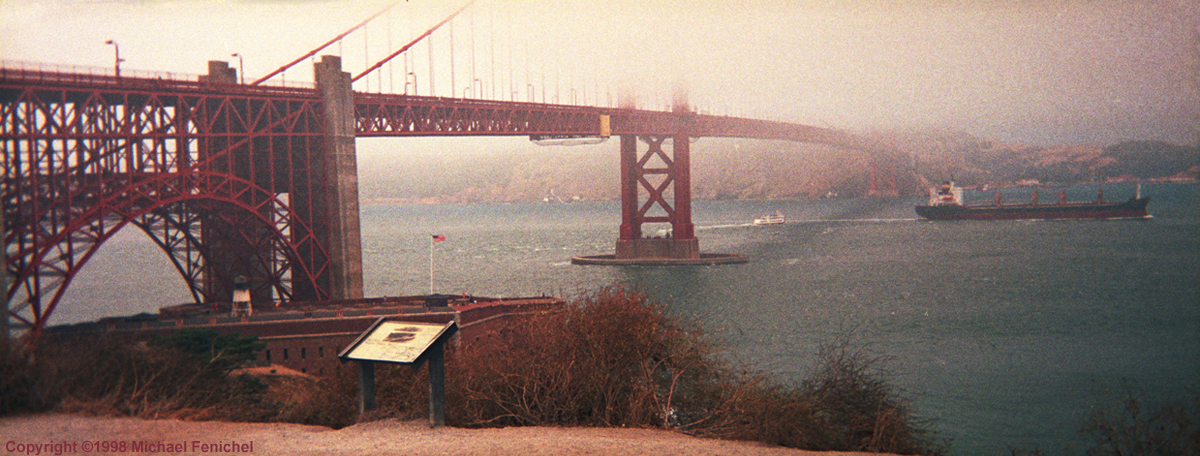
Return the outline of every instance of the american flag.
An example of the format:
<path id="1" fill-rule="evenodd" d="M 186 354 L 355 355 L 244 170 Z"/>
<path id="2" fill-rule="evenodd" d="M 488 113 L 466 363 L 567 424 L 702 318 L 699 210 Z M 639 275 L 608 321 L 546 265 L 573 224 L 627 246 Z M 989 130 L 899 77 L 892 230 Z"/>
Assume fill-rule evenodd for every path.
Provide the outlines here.
<path id="1" fill-rule="evenodd" d="M 446 237 L 443 235 L 432 235 L 432 241 L 434 242 L 438 242 L 446 240 Z"/>

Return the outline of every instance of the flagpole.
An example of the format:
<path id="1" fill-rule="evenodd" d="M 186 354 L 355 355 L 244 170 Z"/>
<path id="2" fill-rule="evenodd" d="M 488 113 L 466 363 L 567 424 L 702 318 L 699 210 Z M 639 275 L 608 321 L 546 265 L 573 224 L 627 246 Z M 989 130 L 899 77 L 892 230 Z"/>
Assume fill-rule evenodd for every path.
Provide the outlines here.
<path id="1" fill-rule="evenodd" d="M 429 294 L 432 295 L 434 291 L 433 265 L 433 255 L 434 239 L 431 235 L 430 240 L 429 270 L 430 284 L 430 289 Z"/>

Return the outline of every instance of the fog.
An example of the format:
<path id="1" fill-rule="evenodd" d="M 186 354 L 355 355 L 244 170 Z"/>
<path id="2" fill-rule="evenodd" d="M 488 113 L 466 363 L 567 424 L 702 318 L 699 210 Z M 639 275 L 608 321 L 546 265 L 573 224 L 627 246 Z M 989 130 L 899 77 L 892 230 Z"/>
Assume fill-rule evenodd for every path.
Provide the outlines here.
<path id="1" fill-rule="evenodd" d="M 357 90 L 429 94 L 431 83 L 437 95 L 611 105 L 619 91 L 636 92 L 641 107 L 664 110 L 675 87 L 685 87 L 694 108 L 702 112 L 771 119 L 860 131 L 886 129 L 958 131 L 1007 142 L 1046 146 L 1064 144 L 1106 145 L 1125 140 L 1158 140 L 1194 145 L 1200 135 L 1200 57 L 1195 36 L 1200 30 L 1200 2 L 1185 0 L 1116 0 L 847 1 L 479 0 L 448 27 L 356 85 Z M 247 81 L 262 76 L 357 24 L 386 5 L 383 1 L 52 1 L 5 0 L 0 6 L 0 58 L 111 69 L 114 57 L 110 39 L 120 45 L 122 71 L 205 72 L 207 59 L 245 66 Z M 346 71 L 356 74 L 429 28 L 461 5 L 458 1 L 408 0 L 321 54 L 342 55 Z M 311 81 L 311 63 L 304 61 L 281 78 L 289 82 Z"/>

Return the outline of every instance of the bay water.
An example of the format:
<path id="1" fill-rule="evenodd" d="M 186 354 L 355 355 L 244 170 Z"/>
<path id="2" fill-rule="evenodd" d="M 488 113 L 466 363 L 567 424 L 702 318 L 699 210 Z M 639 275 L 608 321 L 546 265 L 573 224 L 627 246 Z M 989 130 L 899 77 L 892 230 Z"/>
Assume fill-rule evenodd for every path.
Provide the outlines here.
<path id="1" fill-rule="evenodd" d="M 673 267 L 571 265 L 570 256 L 612 253 L 621 216 L 618 202 L 581 202 L 566 204 L 364 205 L 361 209 L 365 296 L 417 295 L 434 292 L 500 297 L 546 295 L 573 297 L 611 284 L 640 289 L 682 318 L 697 322 L 722 345 L 729 360 L 766 373 L 781 382 L 798 382 L 811 373 L 819 346 L 845 336 L 882 360 L 890 381 L 913 399 L 917 413 L 950 442 L 954 455 L 1008 455 L 1012 449 L 1039 449 L 1049 454 L 1081 454 L 1088 440 L 1078 429 L 1094 410 L 1115 407 L 1124 393 L 1140 393 L 1146 405 L 1187 400 L 1200 390 L 1200 195 L 1197 185 L 1143 185 L 1142 194 L 1151 197 L 1149 220 L 977 221 L 933 222 L 916 219 L 912 206 L 920 199 L 836 199 L 797 201 L 696 201 L 692 210 L 702 251 L 747 255 L 747 264 Z M 66 323 L 141 312 L 191 299 L 162 254 L 132 229 L 104 245 L 71 286 L 52 321 Z M 753 217 L 779 211 L 789 218 L 785 225 L 752 226 Z M 1121 200 L 1133 195 L 1133 185 L 1105 184 L 1106 199 Z M 1069 200 L 1095 198 L 1096 184 L 1068 187 Z M 1006 202 L 1029 197 L 1018 190 L 1007 190 Z M 446 236 L 446 241 L 432 243 L 432 235 Z"/>

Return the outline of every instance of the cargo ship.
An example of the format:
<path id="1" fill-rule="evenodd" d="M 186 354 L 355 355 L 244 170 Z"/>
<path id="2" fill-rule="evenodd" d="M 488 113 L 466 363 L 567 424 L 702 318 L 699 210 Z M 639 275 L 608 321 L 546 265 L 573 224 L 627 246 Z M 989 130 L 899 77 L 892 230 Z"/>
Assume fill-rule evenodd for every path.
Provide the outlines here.
<path id="1" fill-rule="evenodd" d="M 963 199 L 963 189 L 948 181 L 930 191 L 930 198 L 927 204 L 915 206 L 916 213 L 921 217 L 932 220 L 1007 220 L 1030 219 L 1094 219 L 1149 218 L 1147 210 L 1149 199 L 1141 197 L 1139 185 L 1137 193 L 1126 201 L 1120 202 L 1105 201 L 1102 188 L 1098 193 L 1097 200 L 1088 202 L 1068 202 L 1065 198 L 1065 192 L 1060 191 L 1057 203 L 1039 203 L 1036 188 L 1030 201 L 1026 203 L 1004 204 L 998 190 L 994 204 L 987 205 L 966 205 Z"/>

